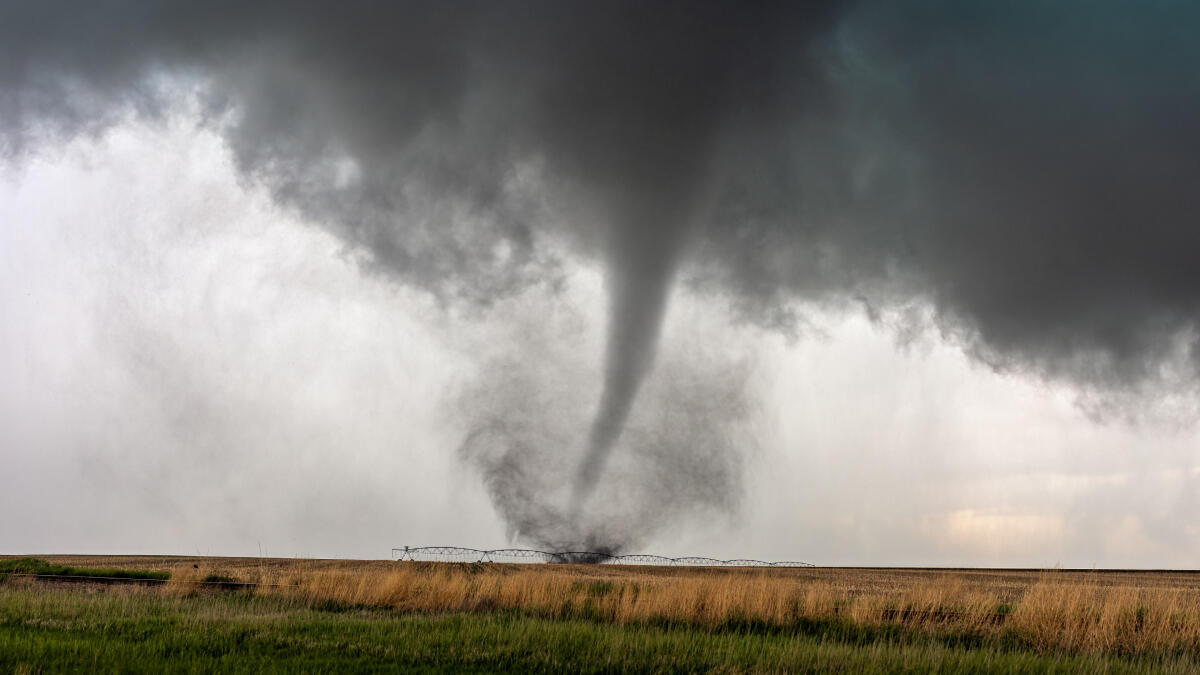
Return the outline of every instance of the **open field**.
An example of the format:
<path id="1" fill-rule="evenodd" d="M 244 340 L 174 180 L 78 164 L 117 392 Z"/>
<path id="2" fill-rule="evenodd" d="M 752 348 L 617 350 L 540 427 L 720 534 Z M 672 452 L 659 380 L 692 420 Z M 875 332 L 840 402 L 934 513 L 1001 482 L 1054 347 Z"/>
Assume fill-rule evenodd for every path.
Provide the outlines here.
<path id="1" fill-rule="evenodd" d="M 378 561 L 86 556 L 42 556 L 49 563 L 70 567 L 170 572 L 165 584 L 131 586 L 10 576 L 0 587 L 0 670 L 40 664 L 52 671 L 84 666 L 88 657 L 98 669 L 159 668 L 156 654 L 176 654 L 199 669 L 231 669 L 242 658 L 250 671 L 273 663 L 283 669 L 368 670 L 381 666 L 439 670 L 552 670 L 769 671 L 844 668 L 889 671 L 1192 671 L 1200 668 L 1200 574 L 1185 572 L 715 568 L 409 563 Z M 200 583 L 222 578 L 253 586 Z M 57 654 L 75 654 L 53 666 Z"/>

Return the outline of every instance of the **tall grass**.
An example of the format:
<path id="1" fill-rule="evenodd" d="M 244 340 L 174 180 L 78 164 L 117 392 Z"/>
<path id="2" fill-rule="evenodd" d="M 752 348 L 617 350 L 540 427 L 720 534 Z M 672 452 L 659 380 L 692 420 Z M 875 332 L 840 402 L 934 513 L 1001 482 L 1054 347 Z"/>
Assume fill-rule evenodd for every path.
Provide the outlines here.
<path id="1" fill-rule="evenodd" d="M 41 672 L 348 673 L 408 672 L 617 673 L 885 672 L 890 673 L 1038 672 L 1195 673 L 1196 660 L 1181 656 L 1120 657 L 1097 654 L 1040 654 L 997 647 L 942 644 L 932 640 L 851 642 L 813 635 L 744 631 L 711 631 L 689 626 L 624 625 L 580 619 L 554 620 L 504 613 L 402 614 L 387 610 L 317 611 L 295 598 L 249 597 L 244 593 L 207 593 L 197 597 L 176 597 L 151 588 L 110 586 L 102 593 L 8 584 L 0 586 L 0 672 L 33 673 Z"/>
<path id="2" fill-rule="evenodd" d="M 350 560 L 151 559 L 158 570 L 172 573 L 162 592 L 181 597 L 232 587 L 212 582 L 226 580 L 257 584 L 250 592 L 260 596 L 284 599 L 320 609 L 363 608 L 430 614 L 515 612 L 528 617 L 591 621 L 622 625 L 677 625 L 703 629 L 724 628 L 761 632 L 838 631 L 846 635 L 933 636 L 976 644 L 1010 644 L 1043 653 L 1174 654 L 1200 656 L 1200 574 L 1178 573 L 881 570 L 677 568 L 557 565 L 450 564 Z M 111 559 L 62 558 L 63 563 L 111 564 Z M 121 564 L 139 564 L 132 557 Z"/>
<path id="3" fill-rule="evenodd" d="M 292 597 L 317 607 L 391 608 L 408 612 L 487 612 L 509 610 L 550 619 L 588 619 L 621 624 L 678 624 L 705 628 L 751 626 L 767 629 L 790 629 L 815 622 L 973 638 L 1014 640 L 1035 650 L 1131 654 L 1157 652 L 1200 654 L 1200 592 L 1197 588 L 1124 585 L 1089 580 L 1086 575 L 1045 573 L 1021 590 L 969 581 L 962 573 L 932 573 L 866 591 L 819 578 L 791 579 L 767 570 L 717 574 L 591 576 L 577 567 L 398 563 L 386 569 L 308 568 L 303 563 L 244 574 L 261 595 Z M 211 572 L 189 569 L 194 576 Z"/>

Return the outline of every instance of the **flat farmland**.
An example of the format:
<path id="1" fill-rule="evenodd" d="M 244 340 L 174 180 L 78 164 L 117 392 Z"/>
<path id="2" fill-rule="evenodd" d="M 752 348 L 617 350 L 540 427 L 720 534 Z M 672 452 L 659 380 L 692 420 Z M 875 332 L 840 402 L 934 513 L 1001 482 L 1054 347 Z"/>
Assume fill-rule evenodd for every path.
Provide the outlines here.
<path id="1" fill-rule="evenodd" d="M 505 563 L 401 563 L 389 560 L 129 555 L 36 555 L 35 556 L 53 563 L 83 567 L 149 570 L 170 572 L 196 566 L 251 575 L 264 571 L 270 572 L 331 570 L 376 572 L 394 571 L 407 565 L 419 566 L 426 565 L 465 569 L 491 568 L 500 573 L 517 573 L 553 571 L 593 579 L 764 577 L 808 583 L 818 582 L 831 583 L 856 593 L 868 593 L 928 582 L 930 578 L 956 578 L 976 588 L 1019 593 L 1046 579 L 1113 587 L 1162 588 L 1182 590 L 1200 590 L 1200 570 L 1019 569 L 875 567 L 705 567 L 699 566 L 527 564 Z M 0 560 L 21 557 L 0 554 Z"/>
<path id="2" fill-rule="evenodd" d="M 306 669 L 296 651 L 263 656 L 263 644 L 289 644 L 293 633 L 322 634 L 317 625 L 353 623 L 355 639 L 342 643 L 312 642 L 311 664 L 337 664 L 336 670 L 406 669 L 508 671 L 770 672 L 838 669 L 924 672 L 1056 671 L 1189 672 L 1200 666 L 1200 573 L 1182 571 L 1034 570 L 871 568 L 762 568 L 402 562 L 311 559 L 45 555 L 44 563 L 74 570 L 100 569 L 168 573 L 168 580 L 147 585 L 9 575 L 0 587 L 3 620 L 0 665 L 34 667 L 66 648 L 53 639 L 79 640 L 74 653 L 87 653 L 91 638 L 112 645 L 114 626 L 125 620 L 136 634 L 141 617 L 155 618 L 160 643 L 132 641 L 112 665 L 137 662 L 156 670 L 154 653 L 198 650 L 197 668 L 233 666 L 234 661 L 211 662 L 213 650 L 193 641 L 203 634 L 260 636 L 232 649 L 260 669 Z M 76 620 L 79 629 L 46 633 L 46 625 L 69 625 Z M 97 636 L 86 627 L 109 626 Z"/>

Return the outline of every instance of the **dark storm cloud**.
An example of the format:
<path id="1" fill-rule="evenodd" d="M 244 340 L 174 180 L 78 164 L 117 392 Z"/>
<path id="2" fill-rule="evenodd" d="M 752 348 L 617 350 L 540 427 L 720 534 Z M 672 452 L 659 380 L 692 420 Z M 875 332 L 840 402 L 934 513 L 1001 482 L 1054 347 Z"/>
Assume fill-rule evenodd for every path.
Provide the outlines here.
<path id="1" fill-rule="evenodd" d="M 863 5 L 842 24 L 830 77 L 837 78 L 835 116 L 799 123 L 784 149 L 762 148 L 764 171 L 731 185 L 705 237 L 708 268 L 724 288 L 737 287 L 750 308 L 768 309 L 788 297 L 852 294 L 883 310 L 917 297 L 933 303 L 939 324 L 990 364 L 1117 390 L 1166 377 L 1164 367 L 1181 368 L 1193 379 L 1200 361 L 1196 343 L 1200 304 L 1200 270 L 1194 255 L 1200 245 L 1200 76 L 1200 43 L 1193 39 L 1200 11 L 1182 2 L 1096 3 L 1072 2 L 976 3 L 909 2 Z"/>
<path id="2" fill-rule="evenodd" d="M 129 110 L 151 116 L 170 104 L 155 83 L 160 75 L 197 81 L 243 172 L 343 238 L 372 269 L 452 298 L 488 304 L 557 275 L 558 251 L 601 259 L 606 267 L 611 310 L 603 388 L 592 423 L 576 442 L 586 447 L 576 495 L 584 497 L 622 434 L 655 355 L 662 317 L 675 275 L 735 300 L 755 320 L 782 325 L 794 320 L 794 300 L 859 301 L 881 316 L 928 302 L 936 324 L 989 364 L 1118 391 L 1181 376 L 1195 388 L 1199 307 L 1200 83 L 1199 11 L 1184 3 L 994 2 L 729 3 L 413 2 L 383 4 L 118 2 L 6 3 L 0 11 L 0 134 L 11 155 L 33 142 L 101 128 Z M 479 463 L 508 477 L 529 470 L 532 455 L 514 447 L 506 460 Z"/>
<path id="3" fill-rule="evenodd" d="M 548 261 L 538 258 L 540 229 L 569 230 L 574 244 L 592 251 L 621 248 L 622 271 L 651 281 L 665 275 L 648 259 L 674 260 L 710 157 L 709 147 L 735 116 L 747 123 L 772 112 L 781 88 L 797 76 L 789 56 L 827 23 L 828 7 L 794 10 L 771 4 L 750 12 L 691 3 L 413 2 L 332 6 L 326 3 L 192 3 L 118 2 L 89 4 L 12 2 L 3 9 L 3 90 L 0 95 L 6 145 L 12 150 L 38 134 L 68 134 L 110 122 L 119 103 L 152 113 L 159 104 L 147 76 L 165 72 L 204 79 L 214 114 L 231 113 L 225 129 L 242 168 L 358 245 L 379 269 L 444 293 L 486 300 L 522 285 Z M 570 217 L 551 217 L 547 210 L 568 197 Z M 351 180 L 338 180 L 340 158 L 355 166 Z"/>

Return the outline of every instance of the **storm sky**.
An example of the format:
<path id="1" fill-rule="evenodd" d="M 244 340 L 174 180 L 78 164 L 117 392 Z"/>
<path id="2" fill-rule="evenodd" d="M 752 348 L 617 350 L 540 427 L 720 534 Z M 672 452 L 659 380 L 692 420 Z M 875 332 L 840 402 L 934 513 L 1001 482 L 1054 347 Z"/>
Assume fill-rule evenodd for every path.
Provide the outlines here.
<path id="1" fill-rule="evenodd" d="M 402 544 L 525 545 L 861 564 L 1196 566 L 1200 477 L 1200 264 L 1200 80 L 1199 11 L 1177 2 L 864 3 L 559 3 L 232 4 L 7 2 L 0 9 L 0 423 L 2 552 L 143 552 L 377 557 Z"/>

